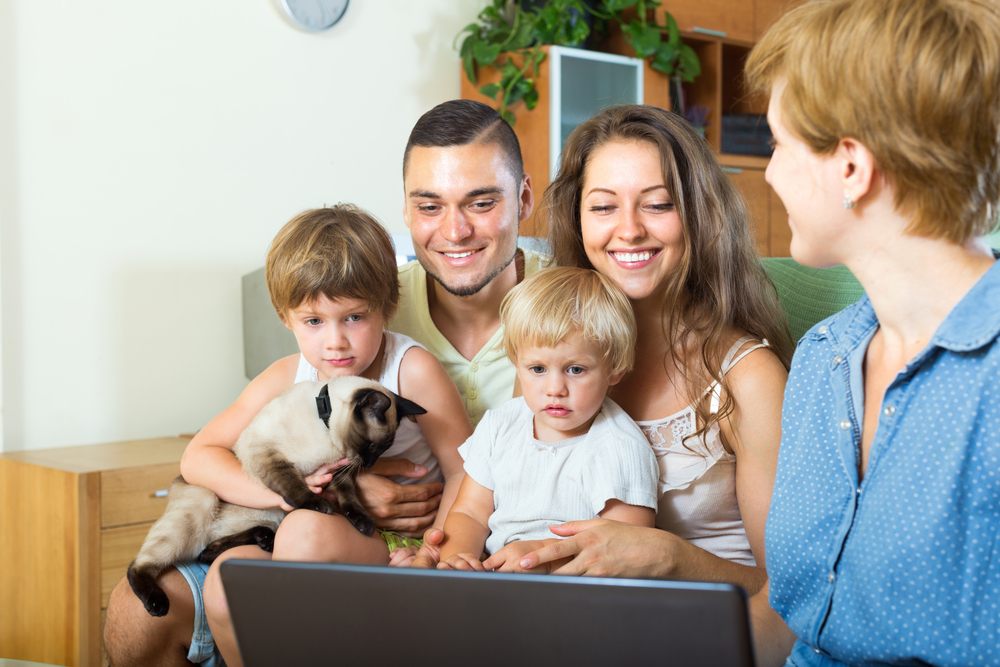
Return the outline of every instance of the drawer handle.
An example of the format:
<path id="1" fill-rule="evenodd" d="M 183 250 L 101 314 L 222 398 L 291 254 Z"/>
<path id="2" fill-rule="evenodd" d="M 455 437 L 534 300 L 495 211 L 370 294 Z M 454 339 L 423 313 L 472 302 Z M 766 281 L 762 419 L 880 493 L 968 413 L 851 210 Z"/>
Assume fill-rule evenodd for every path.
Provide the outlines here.
<path id="1" fill-rule="evenodd" d="M 725 38 L 727 35 L 726 31 L 696 26 L 692 28 L 691 32 L 722 38 Z"/>
<path id="2" fill-rule="evenodd" d="M 723 166 L 722 169 L 723 173 L 730 174 L 742 174 L 744 170 L 742 168 L 736 167 Z"/>
<path id="3" fill-rule="evenodd" d="M 151 497 L 156 498 L 167 498 L 169 491 L 169 489 L 156 489 L 151 495 Z"/>

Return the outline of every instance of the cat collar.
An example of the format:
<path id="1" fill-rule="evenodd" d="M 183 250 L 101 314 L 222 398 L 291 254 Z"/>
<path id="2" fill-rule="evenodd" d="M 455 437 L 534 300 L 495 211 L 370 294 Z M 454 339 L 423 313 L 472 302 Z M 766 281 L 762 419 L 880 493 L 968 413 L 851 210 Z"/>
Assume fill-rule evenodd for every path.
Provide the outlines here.
<path id="1" fill-rule="evenodd" d="M 316 401 L 318 415 L 328 429 L 329 427 L 329 420 L 332 410 L 329 395 L 329 389 L 328 385 L 324 385 L 315 399 Z"/>

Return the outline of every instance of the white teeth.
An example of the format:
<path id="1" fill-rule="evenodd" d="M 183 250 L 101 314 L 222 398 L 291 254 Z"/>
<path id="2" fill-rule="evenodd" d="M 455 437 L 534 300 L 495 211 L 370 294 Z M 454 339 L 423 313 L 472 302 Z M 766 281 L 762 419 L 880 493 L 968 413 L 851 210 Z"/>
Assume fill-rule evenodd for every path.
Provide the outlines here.
<path id="1" fill-rule="evenodd" d="M 655 253 L 652 251 L 645 251 L 641 252 L 612 252 L 611 254 L 618 260 L 624 262 L 636 262 L 645 261 L 653 257 Z"/>
<path id="2" fill-rule="evenodd" d="M 464 252 L 459 252 L 455 253 L 445 252 L 443 254 L 448 257 L 457 259 L 467 257 L 474 253 L 471 251 Z"/>

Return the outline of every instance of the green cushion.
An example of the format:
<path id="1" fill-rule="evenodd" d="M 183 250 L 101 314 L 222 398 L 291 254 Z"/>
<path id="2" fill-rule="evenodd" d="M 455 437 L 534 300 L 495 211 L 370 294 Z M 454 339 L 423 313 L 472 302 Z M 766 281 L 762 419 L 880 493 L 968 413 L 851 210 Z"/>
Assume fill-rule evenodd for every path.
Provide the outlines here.
<path id="1" fill-rule="evenodd" d="M 763 267 L 777 290 L 778 297 L 786 316 L 793 341 L 798 341 L 806 331 L 816 323 L 852 304 L 862 296 L 863 290 L 860 284 L 846 267 L 841 266 L 819 269 L 804 266 L 787 257 L 762 257 Z"/>

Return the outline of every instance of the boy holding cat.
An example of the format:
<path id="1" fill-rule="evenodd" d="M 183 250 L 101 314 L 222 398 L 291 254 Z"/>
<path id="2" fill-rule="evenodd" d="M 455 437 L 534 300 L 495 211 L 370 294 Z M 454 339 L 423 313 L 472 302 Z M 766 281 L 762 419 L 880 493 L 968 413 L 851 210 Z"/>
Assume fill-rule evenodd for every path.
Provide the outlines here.
<path id="1" fill-rule="evenodd" d="M 638 426 L 606 394 L 633 365 L 636 333 L 633 312 L 627 297 L 605 277 L 593 270 L 565 267 L 542 270 L 509 291 L 499 311 L 504 330 L 503 344 L 513 364 L 522 395 L 486 413 L 473 435 L 461 448 L 466 475 L 445 522 L 438 569 L 517 571 L 521 556 L 554 539 L 548 527 L 562 522 L 600 517 L 651 527 L 655 524 L 658 471 L 656 459 Z M 413 565 L 432 566 L 436 558 L 433 549 L 423 548 Z M 490 557 L 481 561 L 484 546 Z"/>
<path id="2" fill-rule="evenodd" d="M 225 501 L 249 507 L 290 509 L 279 495 L 247 476 L 231 450 L 240 434 L 264 405 L 299 381 L 326 381 L 335 376 L 362 376 L 377 381 L 399 395 L 419 403 L 428 413 L 401 424 L 386 455 L 406 457 L 427 469 L 425 477 L 398 481 L 427 482 L 445 478 L 442 508 L 455 496 L 462 474 L 457 448 L 472 430 L 455 387 L 438 361 L 410 338 L 384 330 L 398 303 L 399 291 L 394 249 L 387 233 L 375 219 L 354 206 L 340 205 L 304 212 L 282 227 L 268 252 L 265 271 L 272 302 L 283 323 L 293 332 L 300 352 L 277 361 L 252 380 L 234 403 L 203 427 L 188 446 L 181 460 L 181 472 L 187 482 L 208 488 Z M 403 540 L 396 534 L 362 535 L 344 516 L 297 509 L 286 516 L 274 536 L 274 559 L 388 564 L 390 551 Z M 195 597 L 195 637 L 187 658 L 194 663 L 212 659 L 216 645 L 229 666 L 240 662 L 217 569 L 229 557 L 270 559 L 272 555 L 255 546 L 241 546 L 223 553 L 208 570 L 196 563 L 178 565 Z M 335 461 L 306 478 L 315 493 L 331 480 Z"/>

